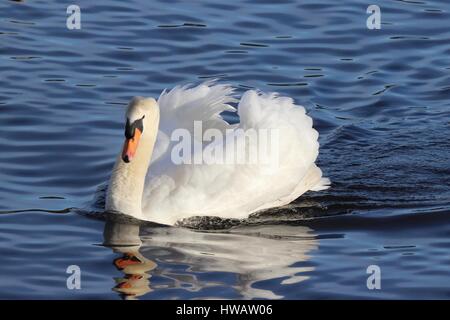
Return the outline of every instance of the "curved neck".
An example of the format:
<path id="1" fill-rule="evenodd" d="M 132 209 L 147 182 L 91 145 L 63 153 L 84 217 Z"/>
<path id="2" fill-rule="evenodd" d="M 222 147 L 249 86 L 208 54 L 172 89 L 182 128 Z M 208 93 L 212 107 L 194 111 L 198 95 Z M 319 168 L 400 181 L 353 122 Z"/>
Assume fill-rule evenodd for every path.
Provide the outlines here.
<path id="1" fill-rule="evenodd" d="M 159 121 L 159 117 L 152 122 L 149 116 L 144 126 L 144 131 L 140 139 L 138 147 L 135 156 L 131 162 L 125 163 L 122 158 L 120 153 L 116 160 L 109 183 L 106 199 L 105 207 L 106 211 L 123 213 L 139 219 L 143 219 L 142 210 L 142 199 L 145 183 L 145 179 L 151 159 L 156 138 Z"/>

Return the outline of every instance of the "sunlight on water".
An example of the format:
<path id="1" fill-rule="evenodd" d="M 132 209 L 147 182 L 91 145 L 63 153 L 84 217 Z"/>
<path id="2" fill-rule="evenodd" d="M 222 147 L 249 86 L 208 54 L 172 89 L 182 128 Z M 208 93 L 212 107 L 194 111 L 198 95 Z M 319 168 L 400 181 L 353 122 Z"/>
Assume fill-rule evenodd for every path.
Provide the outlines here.
<path id="1" fill-rule="evenodd" d="M 449 298 L 450 233 L 449 212 L 450 194 L 449 181 L 450 57 L 449 3 L 442 1 L 377 1 L 382 11 L 381 30 L 371 30 L 366 27 L 367 5 L 353 0 L 340 3 L 326 0 L 290 1 L 230 1 L 225 4 L 204 0 L 191 3 L 135 0 L 113 3 L 101 0 L 81 3 L 81 30 L 66 28 L 67 4 L 32 1 L 3 1 L 0 5 L 0 112 L 0 250 L 2 254 L 0 298 L 134 299 L 259 298 L 289 299 L 330 298 Z M 123 139 L 123 118 L 126 105 L 133 96 L 158 96 L 163 89 L 190 82 L 198 83 L 209 79 L 233 84 L 239 94 L 252 88 L 288 95 L 306 108 L 320 134 L 321 147 L 318 164 L 333 183 L 330 190 L 307 194 L 285 207 L 259 212 L 244 220 L 222 220 L 196 217 L 179 222 L 180 227 L 166 227 L 104 214 L 104 188 Z M 383 274 L 381 290 L 368 290 L 366 268 L 378 264 Z M 69 265 L 78 265 L 82 273 L 80 290 L 69 290 L 66 285 Z M 235 114 L 223 114 L 228 122 L 237 122 Z"/>

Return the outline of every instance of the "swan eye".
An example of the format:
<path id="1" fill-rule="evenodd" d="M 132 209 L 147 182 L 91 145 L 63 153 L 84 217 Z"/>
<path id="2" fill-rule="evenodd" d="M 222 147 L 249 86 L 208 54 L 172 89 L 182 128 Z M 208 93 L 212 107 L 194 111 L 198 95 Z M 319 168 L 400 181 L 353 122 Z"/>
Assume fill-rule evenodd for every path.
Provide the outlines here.
<path id="1" fill-rule="evenodd" d="M 127 139 L 131 139 L 134 137 L 136 128 L 137 130 L 138 128 L 141 132 L 142 133 L 144 128 L 143 127 L 143 119 L 145 118 L 145 114 L 142 118 L 137 120 L 132 123 L 130 123 L 130 121 L 127 117 L 127 120 L 125 130 L 125 136 Z"/>

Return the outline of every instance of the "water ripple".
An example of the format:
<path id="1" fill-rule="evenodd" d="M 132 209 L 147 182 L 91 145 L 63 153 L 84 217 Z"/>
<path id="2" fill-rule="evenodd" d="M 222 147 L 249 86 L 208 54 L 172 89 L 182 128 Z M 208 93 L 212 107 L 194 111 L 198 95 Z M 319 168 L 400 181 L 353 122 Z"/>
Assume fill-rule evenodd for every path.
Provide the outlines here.
<path id="1" fill-rule="evenodd" d="M 379 2 L 382 12 L 382 30 L 366 29 L 366 6 L 355 0 L 339 3 L 326 0 L 293 1 L 239 0 L 228 3 L 204 0 L 192 2 L 135 0 L 113 3 L 101 0 L 82 4 L 82 30 L 66 29 L 66 4 L 34 1 L 5 1 L 0 4 L 1 71 L 0 86 L 0 247 L 4 260 L 0 267 L 2 286 L 1 298 L 138 298 L 125 290 L 128 285 L 142 288 L 141 298 L 155 299 L 172 298 L 418 298 L 448 298 L 448 270 L 450 186 L 448 180 L 450 97 L 450 31 L 448 27 L 450 6 L 443 1 L 400 0 Z M 321 193 L 308 193 L 286 207 L 254 214 L 245 221 L 192 219 L 183 225 L 194 230 L 140 224 L 141 237 L 130 239 L 143 245 L 129 253 L 107 236 L 116 222 L 107 221 L 98 197 L 91 203 L 98 186 L 107 182 L 122 136 L 124 107 L 133 95 L 158 96 L 161 90 L 177 84 L 215 78 L 235 85 L 239 93 L 256 88 L 293 97 L 297 103 L 305 106 L 320 134 L 321 151 L 318 164 L 333 182 L 331 189 Z M 369 292 L 365 286 L 365 269 L 375 261 L 390 275 L 381 292 Z M 66 266 L 77 263 L 83 268 L 85 289 L 75 294 L 64 288 Z M 134 276 L 119 263 L 129 258 L 138 260 L 143 271 Z M 126 225 L 136 225 L 136 221 L 120 221 Z M 235 115 L 225 115 L 227 120 L 236 121 Z M 27 275 L 18 266 L 34 271 Z M 92 211 L 101 214 L 81 217 Z"/>

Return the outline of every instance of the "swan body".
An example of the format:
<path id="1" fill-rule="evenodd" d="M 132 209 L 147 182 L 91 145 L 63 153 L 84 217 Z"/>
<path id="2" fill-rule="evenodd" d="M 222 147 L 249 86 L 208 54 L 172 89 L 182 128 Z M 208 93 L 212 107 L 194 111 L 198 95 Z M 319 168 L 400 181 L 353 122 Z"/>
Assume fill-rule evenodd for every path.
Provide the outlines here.
<path id="1" fill-rule="evenodd" d="M 329 188 L 330 180 L 322 177 L 322 173 L 315 163 L 319 152 L 318 133 L 312 126 L 312 120 L 301 106 L 295 105 L 291 98 L 249 90 L 243 94 L 238 104 L 239 124 L 228 124 L 220 114 L 225 111 L 237 112 L 230 104 L 237 102 L 233 95 L 233 87 L 226 85 L 207 82 L 196 86 L 179 86 L 169 91 L 163 91 L 158 99 L 136 97 L 130 103 L 127 110 L 126 140 L 122 152 L 117 158 L 108 187 L 105 210 L 124 213 L 139 219 L 172 225 L 181 219 L 196 216 L 215 216 L 223 218 L 245 218 L 253 212 L 290 203 L 308 190 L 317 191 Z M 232 143 L 247 147 L 244 156 L 245 160 L 251 157 L 251 152 L 262 148 L 260 142 L 256 144 L 245 135 L 234 134 L 251 130 L 276 132 L 275 138 L 271 137 L 271 149 L 256 161 L 238 162 L 209 161 L 212 154 L 217 155 L 222 149 L 224 160 L 235 149 L 227 147 Z M 180 163 L 174 159 L 180 149 L 179 135 L 174 134 L 178 130 L 191 135 L 193 148 L 183 149 L 183 158 L 191 160 Z M 197 134 L 199 122 L 203 132 L 214 132 L 219 139 L 206 138 Z"/>

